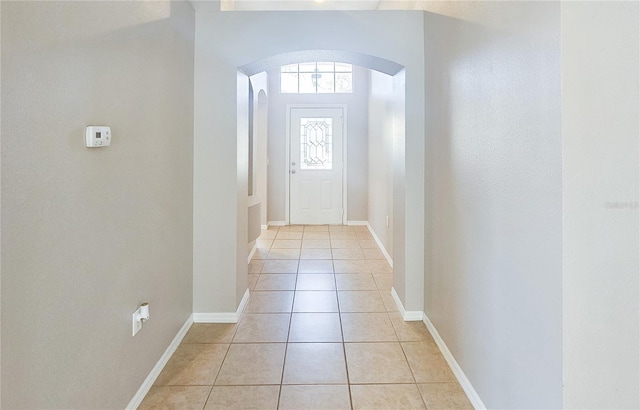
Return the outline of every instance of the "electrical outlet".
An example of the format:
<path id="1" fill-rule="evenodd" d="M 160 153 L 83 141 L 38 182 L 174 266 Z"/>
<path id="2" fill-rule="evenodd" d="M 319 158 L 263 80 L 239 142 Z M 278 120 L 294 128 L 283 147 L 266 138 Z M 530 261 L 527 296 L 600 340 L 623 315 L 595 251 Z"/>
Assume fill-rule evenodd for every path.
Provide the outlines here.
<path id="1" fill-rule="evenodd" d="M 134 336 L 141 330 L 143 325 L 143 321 L 141 319 L 141 308 L 139 308 L 133 313 L 132 318 L 132 336 Z"/>

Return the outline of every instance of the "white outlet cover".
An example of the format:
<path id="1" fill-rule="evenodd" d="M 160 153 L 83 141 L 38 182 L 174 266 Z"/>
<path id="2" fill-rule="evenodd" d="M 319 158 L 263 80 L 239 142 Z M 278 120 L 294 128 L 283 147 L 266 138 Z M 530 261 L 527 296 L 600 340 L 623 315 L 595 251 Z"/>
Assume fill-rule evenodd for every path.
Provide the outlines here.
<path id="1" fill-rule="evenodd" d="M 136 335 L 142 328 L 143 324 L 142 320 L 139 319 L 140 315 L 140 307 L 137 311 L 132 314 L 132 336 L 136 336 Z"/>

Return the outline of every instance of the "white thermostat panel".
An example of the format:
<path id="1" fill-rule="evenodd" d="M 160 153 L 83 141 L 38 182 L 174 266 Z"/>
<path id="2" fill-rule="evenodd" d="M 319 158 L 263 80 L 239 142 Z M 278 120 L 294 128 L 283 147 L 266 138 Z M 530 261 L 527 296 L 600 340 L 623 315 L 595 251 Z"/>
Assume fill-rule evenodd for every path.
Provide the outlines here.
<path id="1" fill-rule="evenodd" d="M 110 127 L 104 126 L 87 126 L 86 129 L 86 134 L 85 138 L 86 142 L 86 147 L 101 147 L 110 146 L 111 140 L 111 131 Z"/>

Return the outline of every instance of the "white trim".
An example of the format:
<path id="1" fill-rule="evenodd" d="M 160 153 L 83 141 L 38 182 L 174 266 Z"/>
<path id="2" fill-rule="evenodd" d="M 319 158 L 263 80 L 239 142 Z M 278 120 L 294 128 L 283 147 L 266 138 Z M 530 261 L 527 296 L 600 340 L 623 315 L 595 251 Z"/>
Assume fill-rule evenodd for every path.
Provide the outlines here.
<path id="1" fill-rule="evenodd" d="M 269 224 L 265 224 L 267 225 L 261 225 L 261 230 L 267 230 L 269 226 Z"/>
<path id="2" fill-rule="evenodd" d="M 342 139 L 343 143 L 342 166 L 342 224 L 347 225 L 348 204 L 347 151 L 348 146 L 347 141 L 348 136 L 347 129 L 347 104 L 286 104 L 286 140 L 285 144 L 286 148 L 285 156 L 285 225 L 290 225 L 290 167 L 289 169 L 291 148 L 290 144 L 291 132 L 291 109 L 329 109 L 333 108 L 342 110 Z"/>
<path id="3" fill-rule="evenodd" d="M 286 221 L 268 221 L 268 225 L 266 226 L 285 226 L 287 225 Z"/>
<path id="4" fill-rule="evenodd" d="M 348 146 L 347 142 L 348 134 L 348 125 L 347 106 L 348 105 L 344 104 L 339 106 L 343 109 L 342 116 L 342 137 L 343 141 L 342 166 L 343 167 L 342 176 L 343 181 L 342 182 L 343 191 L 342 196 L 342 223 L 347 225 L 348 211 L 348 181 L 347 177 L 348 173 Z"/>
<path id="5" fill-rule="evenodd" d="M 250 298 L 250 292 L 248 288 L 247 288 L 240 303 L 236 312 L 237 319 L 239 320 L 247 305 Z"/>
<path id="6" fill-rule="evenodd" d="M 291 120 L 291 111 L 294 106 L 287 104 L 286 107 L 286 127 L 285 150 L 284 173 L 285 177 L 285 218 L 284 225 L 289 225 L 290 221 L 290 160 L 290 156 Z"/>
<path id="7" fill-rule="evenodd" d="M 433 324 L 424 312 L 422 320 L 431 334 L 452 371 L 475 409 L 480 410 L 485 410 L 486 408 L 480 397 L 446 345 Z"/>
<path id="8" fill-rule="evenodd" d="M 373 237 L 381 251 L 385 257 L 392 268 L 393 268 L 393 260 L 387 251 L 379 238 L 369 223 L 367 222 L 366 224 L 368 228 L 369 231 Z M 422 319 L 417 319 L 420 320 Z"/>
<path id="9" fill-rule="evenodd" d="M 247 196 L 248 202 L 247 200 L 248 207 L 256 206 L 257 205 L 261 205 L 262 202 L 259 196 L 255 194 L 253 194 Z"/>
<path id="10" fill-rule="evenodd" d="M 223 313 L 194 313 L 193 315 L 194 323 L 237 323 L 238 319 L 236 312 L 225 312 Z"/>
<path id="11" fill-rule="evenodd" d="M 256 244 L 254 240 L 254 244 L 248 256 L 248 260 L 247 263 L 250 263 L 254 255 L 257 250 L 257 242 Z"/>
<path id="12" fill-rule="evenodd" d="M 404 321 L 421 321 L 423 318 L 423 312 L 419 311 L 406 311 L 397 293 L 392 286 L 391 294 L 402 317 Z"/>
<path id="13" fill-rule="evenodd" d="M 392 287 L 391 292 L 391 294 L 402 317 L 404 318 L 405 309 L 399 297 L 396 292 L 394 287 Z"/>
<path id="14" fill-rule="evenodd" d="M 236 312 L 225 312 L 217 313 L 219 312 L 207 313 L 193 313 L 193 323 L 237 323 L 239 320 L 249 300 L 250 296 L 249 288 L 245 292 Z"/>
<path id="15" fill-rule="evenodd" d="M 193 319 L 193 315 L 190 315 L 186 322 L 185 322 L 172 341 L 148 375 L 129 403 L 126 407 L 126 409 L 135 409 L 140 405 L 161 372 L 181 342 L 191 326 L 194 322 Z"/>
<path id="16" fill-rule="evenodd" d="M 404 321 L 420 321 L 422 320 L 423 312 L 419 311 L 405 311 L 403 317 Z"/>
<path id="17" fill-rule="evenodd" d="M 366 226 L 368 225 L 368 221 L 348 221 L 347 220 L 346 225 L 351 226 Z"/>

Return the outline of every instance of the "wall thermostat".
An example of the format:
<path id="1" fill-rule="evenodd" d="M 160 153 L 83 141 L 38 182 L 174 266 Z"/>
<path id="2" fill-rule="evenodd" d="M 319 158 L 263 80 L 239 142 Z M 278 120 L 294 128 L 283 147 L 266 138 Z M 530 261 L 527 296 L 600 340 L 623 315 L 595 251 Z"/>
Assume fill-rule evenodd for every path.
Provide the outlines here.
<path id="1" fill-rule="evenodd" d="M 86 147 L 101 147 L 110 146 L 111 138 L 111 131 L 110 127 L 104 126 L 87 126 L 86 129 L 86 133 L 85 137 Z"/>

